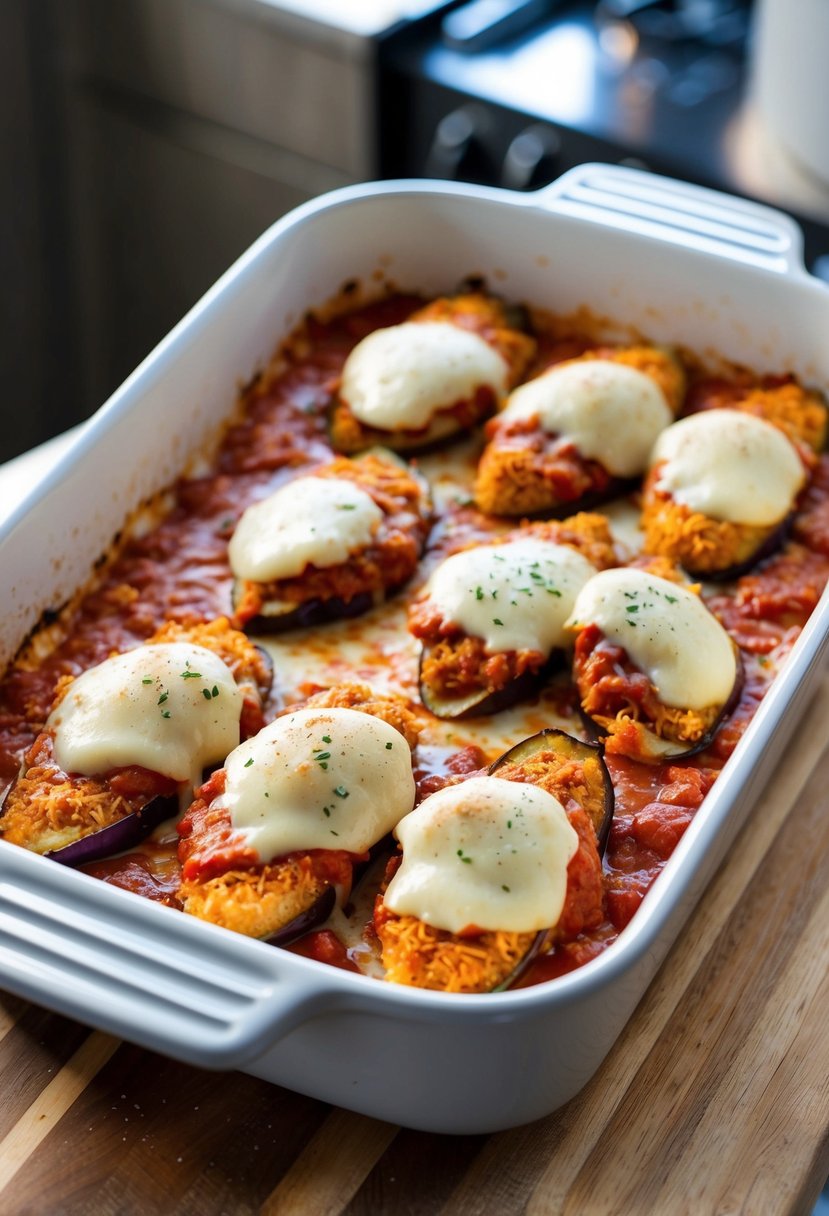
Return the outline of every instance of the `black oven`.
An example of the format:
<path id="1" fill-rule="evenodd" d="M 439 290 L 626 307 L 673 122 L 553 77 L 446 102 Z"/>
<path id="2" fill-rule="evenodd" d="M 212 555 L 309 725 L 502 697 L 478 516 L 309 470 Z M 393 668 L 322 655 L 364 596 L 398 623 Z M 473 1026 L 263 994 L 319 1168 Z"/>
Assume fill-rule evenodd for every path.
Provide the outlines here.
<path id="1" fill-rule="evenodd" d="M 586 161 L 625 163 L 779 205 L 794 213 L 805 231 L 807 265 L 829 279 L 829 213 L 799 210 L 775 192 L 774 174 L 761 171 L 747 189 L 742 166 L 753 0 L 462 0 L 393 32 L 379 44 L 379 169 L 382 177 L 441 177 L 530 190 L 545 184 L 573 165 Z"/>

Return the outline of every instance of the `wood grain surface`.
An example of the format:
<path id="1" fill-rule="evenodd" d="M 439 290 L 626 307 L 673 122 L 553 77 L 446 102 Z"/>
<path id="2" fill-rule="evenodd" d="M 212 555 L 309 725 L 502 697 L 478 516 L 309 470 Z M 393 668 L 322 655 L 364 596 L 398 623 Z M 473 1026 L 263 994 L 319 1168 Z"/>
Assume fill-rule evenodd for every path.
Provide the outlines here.
<path id="1" fill-rule="evenodd" d="M 829 1170 L 829 972 L 829 684 L 825 679 L 786 758 L 611 1054 L 588 1087 L 560 1111 L 534 1124 L 493 1136 L 446 1137 L 411 1131 L 336 1109 L 244 1075 L 204 1073 L 113 1039 L 8 996 L 0 996 L 0 1213 L 4 1216 L 154 1216 L 378 1216 L 521 1214 L 761 1214 L 810 1213 Z"/>

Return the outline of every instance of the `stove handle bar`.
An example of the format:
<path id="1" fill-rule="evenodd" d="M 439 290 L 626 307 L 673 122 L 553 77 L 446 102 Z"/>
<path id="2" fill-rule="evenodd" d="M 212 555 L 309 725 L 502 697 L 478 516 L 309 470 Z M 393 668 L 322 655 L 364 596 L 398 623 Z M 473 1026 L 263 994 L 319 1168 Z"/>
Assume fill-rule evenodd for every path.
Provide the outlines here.
<path id="1" fill-rule="evenodd" d="M 218 1069 L 238 1068 L 253 1060 L 295 1028 L 332 1005 L 320 987 L 290 964 L 299 961 L 279 950 L 265 951 L 260 943 L 206 926 L 192 918 L 75 872 L 0 841 L 0 988 L 95 1028 L 192 1065 Z"/>
<path id="2" fill-rule="evenodd" d="M 599 220 L 603 223 L 746 263 L 792 277 L 807 275 L 803 259 L 803 233 L 793 219 L 778 210 L 703 187 L 627 167 L 595 163 L 577 166 L 530 197 L 539 205 L 564 214 Z"/>

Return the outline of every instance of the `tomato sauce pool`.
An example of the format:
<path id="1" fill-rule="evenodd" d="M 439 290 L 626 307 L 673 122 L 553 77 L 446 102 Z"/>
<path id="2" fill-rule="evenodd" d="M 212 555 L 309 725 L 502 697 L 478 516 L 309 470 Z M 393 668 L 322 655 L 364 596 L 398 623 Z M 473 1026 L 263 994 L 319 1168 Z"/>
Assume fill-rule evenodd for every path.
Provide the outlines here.
<path id="1" fill-rule="evenodd" d="M 168 620 L 194 624 L 232 613 L 227 543 L 244 508 L 300 471 L 330 459 L 326 419 L 333 384 L 350 349 L 371 330 L 404 321 L 423 301 L 411 296 L 394 296 L 325 321 L 311 317 L 281 351 L 273 370 L 259 377 L 245 392 L 239 420 L 229 426 L 211 473 L 178 481 L 153 527 L 120 539 L 76 606 L 64 612 L 23 650 L 0 683 L 0 781 L 8 785 L 48 715 L 58 682 L 146 640 Z M 740 703 L 706 751 L 686 761 L 651 765 L 608 756 L 617 805 L 604 860 L 605 923 L 537 960 L 520 982 L 526 986 L 576 969 L 607 947 L 626 926 L 683 834 L 815 606 L 829 575 L 829 460 L 822 455 L 783 549 L 734 583 L 703 588 L 705 600 L 739 645 L 746 674 Z M 399 604 L 369 619 L 295 635 L 273 647 L 277 682 L 270 717 L 317 686 L 340 679 L 381 680 L 392 690 L 415 697 L 417 680 L 416 662 Z M 430 725 L 415 759 L 421 796 L 441 786 L 449 774 L 476 771 L 521 738 L 549 725 L 579 730 L 572 686 L 558 680 L 533 703 L 489 721 Z M 438 511 L 421 576 L 406 594 L 410 596 L 441 557 L 471 540 L 489 537 L 507 527 L 480 514 L 468 501 L 469 477 L 479 450 L 474 440 L 458 455 L 443 455 L 421 462 L 433 485 Z M 166 825 L 135 852 L 86 866 L 87 872 L 145 897 L 177 906 L 178 869 L 175 825 Z M 356 969 L 359 954 L 328 927 L 295 944 L 296 951 L 332 965 Z M 559 330 L 541 340 L 535 370 L 582 352 L 590 343 L 584 334 Z M 719 402 L 729 385 L 697 374 L 693 388 L 694 409 Z"/>

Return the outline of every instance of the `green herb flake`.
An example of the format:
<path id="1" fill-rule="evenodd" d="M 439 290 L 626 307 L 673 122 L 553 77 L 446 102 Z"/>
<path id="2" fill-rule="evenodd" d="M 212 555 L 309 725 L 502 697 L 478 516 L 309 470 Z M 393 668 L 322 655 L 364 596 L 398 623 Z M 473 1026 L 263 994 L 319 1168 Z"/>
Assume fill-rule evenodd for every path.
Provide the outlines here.
<path id="1" fill-rule="evenodd" d="M 168 710 L 164 711 L 162 711 L 162 715 L 161 716 L 166 719 L 169 719 L 171 716 L 171 712 Z"/>
<path id="2" fill-rule="evenodd" d="M 212 699 L 210 690 L 204 688 L 202 690 L 202 694 L 205 699 L 209 701 Z"/>
<path id="3" fill-rule="evenodd" d="M 504 884 L 502 884 L 501 888 L 504 892 L 508 893 L 512 892 L 511 891 L 510 887 Z"/>
<path id="4" fill-rule="evenodd" d="M 330 818 L 331 812 L 331 808 L 327 807 L 329 806 L 325 806 L 322 808 L 325 816 Z"/>
<path id="5" fill-rule="evenodd" d="M 192 679 L 196 678 L 200 679 L 203 678 L 201 673 L 200 673 L 187 670 L 180 673 L 182 679 Z"/>
<path id="6" fill-rule="evenodd" d="M 338 785 L 340 786 L 334 788 L 333 792 L 334 792 L 336 796 L 342 799 L 349 797 L 349 791 L 345 789 L 342 785 Z"/>
<path id="7" fill-rule="evenodd" d="M 219 688 L 215 684 L 211 691 L 212 698 L 218 697 L 219 693 Z"/>
<path id="8" fill-rule="evenodd" d="M 160 696 L 157 702 L 158 707 L 162 704 L 167 701 L 169 694 L 165 690 Z"/>
<path id="9" fill-rule="evenodd" d="M 338 504 L 337 509 L 344 511 L 352 511 L 356 509 L 356 504 Z"/>
<path id="10" fill-rule="evenodd" d="M 245 762 L 244 767 L 247 768 L 253 765 L 254 761 L 254 760 L 253 756 Z"/>
<path id="11" fill-rule="evenodd" d="M 500 626 L 503 627 L 503 622 L 501 619 L 497 618 L 492 618 L 493 622 L 496 626 Z"/>
<path id="12" fill-rule="evenodd" d="M 154 683 L 152 677 L 146 677 L 142 679 L 142 684 L 146 685 Z"/>
<path id="13" fill-rule="evenodd" d="M 459 848 L 457 851 L 457 855 L 463 863 L 468 864 L 472 864 L 472 858 L 468 856 L 464 855 L 463 850 Z"/>
<path id="14" fill-rule="evenodd" d="M 385 744 L 386 751 L 387 750 L 392 750 L 393 748 L 393 743 L 390 741 Z"/>
<path id="15" fill-rule="evenodd" d="M 323 735 L 325 736 L 322 736 L 322 741 L 327 744 L 330 744 L 332 741 L 331 737 L 327 735 Z"/>
<path id="16" fill-rule="evenodd" d="M 476 600 L 481 601 L 484 597 L 484 593 L 482 587 L 478 586 L 475 591 Z"/>

